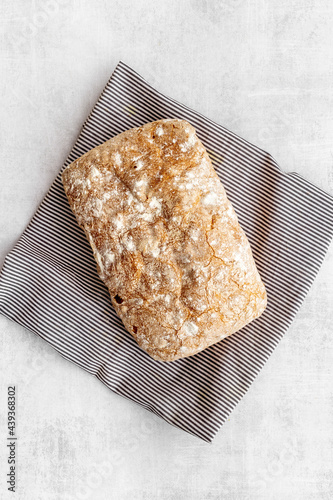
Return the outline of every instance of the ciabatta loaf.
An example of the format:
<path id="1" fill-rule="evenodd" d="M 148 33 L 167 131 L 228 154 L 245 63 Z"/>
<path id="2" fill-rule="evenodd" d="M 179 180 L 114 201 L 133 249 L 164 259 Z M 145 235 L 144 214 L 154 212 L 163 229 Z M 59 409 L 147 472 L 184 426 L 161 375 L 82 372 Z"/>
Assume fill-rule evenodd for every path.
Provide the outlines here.
<path id="1" fill-rule="evenodd" d="M 88 152 L 65 169 L 62 178 L 67 197 L 79 224 L 85 232 L 93 251 L 99 275 L 109 289 L 113 305 L 128 331 L 133 335 L 140 347 L 156 360 L 170 361 L 195 354 L 238 330 L 261 314 L 266 306 L 266 292 L 256 267 L 247 238 L 239 224 L 234 210 L 203 146 L 191 125 L 185 121 L 177 119 L 165 119 L 126 131 Z"/>

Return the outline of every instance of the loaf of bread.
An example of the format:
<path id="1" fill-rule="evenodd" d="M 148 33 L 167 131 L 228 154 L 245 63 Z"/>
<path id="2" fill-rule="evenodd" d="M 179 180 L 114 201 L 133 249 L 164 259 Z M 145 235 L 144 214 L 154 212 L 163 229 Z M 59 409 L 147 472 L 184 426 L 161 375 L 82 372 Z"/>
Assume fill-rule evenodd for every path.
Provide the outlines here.
<path id="1" fill-rule="evenodd" d="M 238 222 L 236 214 L 214 169 L 203 145 L 197 137 L 194 129 L 187 121 L 176 119 L 164 119 L 126 131 L 88 152 L 65 169 L 62 176 L 63 183 L 70 205 L 92 248 L 100 277 L 108 287 L 114 307 L 128 331 L 148 354 L 158 361 L 170 361 L 193 355 L 237 331 L 259 316 L 266 308 L 266 292 L 257 270 L 248 241 Z"/>

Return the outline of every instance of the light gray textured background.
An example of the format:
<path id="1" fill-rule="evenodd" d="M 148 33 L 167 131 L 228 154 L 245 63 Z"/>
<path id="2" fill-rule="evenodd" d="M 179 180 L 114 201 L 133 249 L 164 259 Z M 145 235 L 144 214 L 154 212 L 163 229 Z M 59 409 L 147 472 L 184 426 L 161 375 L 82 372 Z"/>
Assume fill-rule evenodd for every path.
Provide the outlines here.
<path id="1" fill-rule="evenodd" d="M 27 224 L 74 143 L 81 126 L 119 59 L 127 62 L 157 88 L 219 122 L 250 141 L 269 151 L 286 171 L 296 171 L 333 194 L 332 138 L 333 134 L 333 4 L 331 0 L 224 0 L 151 0 L 87 1 L 65 0 L 1 2 L 0 18 L 0 142 L 1 193 L 0 218 L 1 263 Z M 171 426 L 132 403 L 113 394 L 93 377 L 66 361 L 40 339 L 0 316 L 1 365 L 0 370 L 0 499 L 14 497 L 6 492 L 5 410 L 7 383 L 18 385 L 19 473 L 16 499 L 31 499 L 202 500 L 333 499 L 333 311 L 333 253 L 332 248 L 295 322 L 247 394 L 226 423 L 211 446 Z"/>

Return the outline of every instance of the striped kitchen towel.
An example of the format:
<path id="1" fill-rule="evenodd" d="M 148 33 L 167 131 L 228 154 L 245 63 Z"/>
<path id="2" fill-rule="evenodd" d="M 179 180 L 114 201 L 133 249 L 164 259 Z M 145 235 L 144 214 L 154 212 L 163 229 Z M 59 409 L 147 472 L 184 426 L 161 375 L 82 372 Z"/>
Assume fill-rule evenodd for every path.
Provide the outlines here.
<path id="1" fill-rule="evenodd" d="M 59 174 L 32 220 L 13 249 L 6 258 L 0 278 L 0 312 L 43 338 L 63 356 L 95 376 L 114 392 L 136 402 L 172 424 L 207 441 L 211 440 L 250 386 L 293 320 L 321 265 L 333 234 L 333 198 L 295 173 L 285 175 L 270 155 L 200 114 L 157 91 L 127 65 L 120 61 L 87 121 L 64 167 L 89 150 L 125 130 L 161 118 L 179 118 L 187 120 L 196 128 L 198 136 L 206 147 L 251 244 L 254 257 L 268 293 L 268 307 L 262 316 L 237 333 L 192 357 L 169 363 L 155 361 L 139 348 L 113 310 L 106 287 L 98 277 L 90 246 L 69 207 Z"/>

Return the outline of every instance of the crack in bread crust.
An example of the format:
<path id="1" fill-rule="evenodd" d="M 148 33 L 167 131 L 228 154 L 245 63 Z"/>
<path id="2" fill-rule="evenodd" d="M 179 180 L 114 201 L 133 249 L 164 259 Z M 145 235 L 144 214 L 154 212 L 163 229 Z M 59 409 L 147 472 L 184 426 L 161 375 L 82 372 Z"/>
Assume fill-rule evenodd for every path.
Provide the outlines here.
<path id="1" fill-rule="evenodd" d="M 184 120 L 169 119 L 156 121 L 122 133 L 90 151 L 67 167 L 62 176 L 65 192 L 80 226 L 84 229 L 93 251 L 99 275 L 108 287 L 114 307 L 127 329 L 143 349 L 155 359 L 162 361 L 170 361 L 195 354 L 238 330 L 261 314 L 266 306 L 266 292 L 255 265 L 249 243 L 238 222 L 237 217 L 204 147 L 196 135 L 193 127 Z"/>

